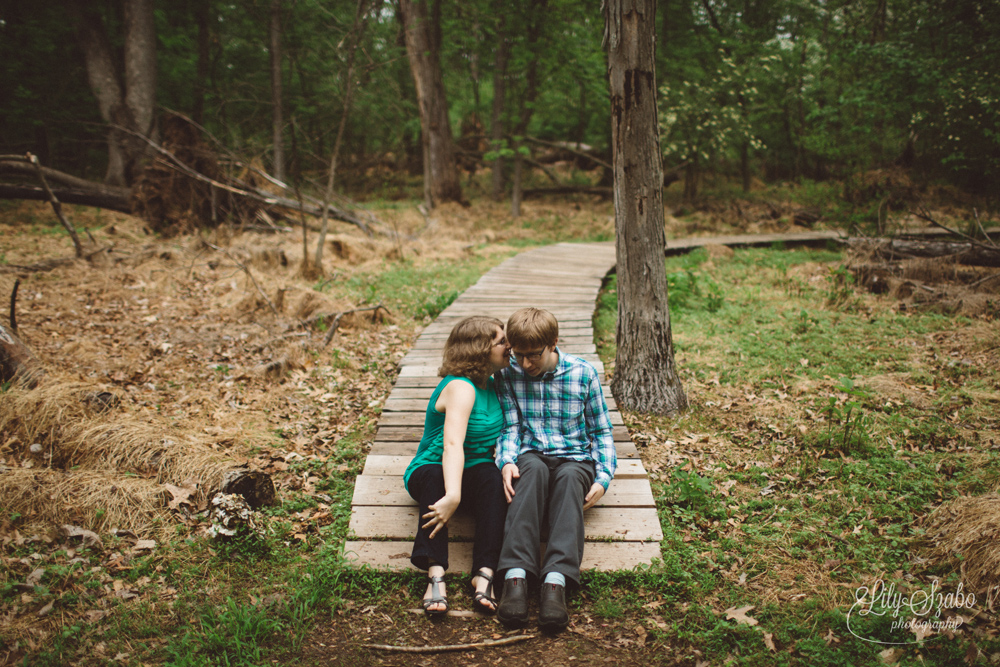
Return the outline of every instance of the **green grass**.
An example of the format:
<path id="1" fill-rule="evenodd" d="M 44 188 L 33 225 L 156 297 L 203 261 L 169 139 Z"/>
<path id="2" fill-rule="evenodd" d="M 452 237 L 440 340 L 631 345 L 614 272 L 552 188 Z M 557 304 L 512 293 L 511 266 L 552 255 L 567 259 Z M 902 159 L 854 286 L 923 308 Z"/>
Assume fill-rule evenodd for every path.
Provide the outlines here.
<path id="1" fill-rule="evenodd" d="M 881 664 L 878 654 L 888 646 L 859 640 L 848 632 L 846 618 L 856 587 L 880 577 L 917 586 L 949 571 L 933 569 L 918 558 L 922 525 L 930 511 L 949 498 L 992 490 L 1000 479 L 1000 456 L 977 445 L 973 431 L 955 425 L 962 422 L 991 430 L 986 410 L 969 398 L 970 387 L 1000 388 L 1000 370 L 916 354 L 928 334 L 969 326 L 969 321 L 919 314 L 902 314 L 843 283 L 837 252 L 815 250 L 748 249 L 710 265 L 701 252 L 666 260 L 667 275 L 685 277 L 670 282 L 671 321 L 679 368 L 695 405 L 680 419 L 642 418 L 632 426 L 678 442 L 689 433 L 708 433 L 725 442 L 694 470 L 673 469 L 652 475 L 664 535 L 663 560 L 624 588 L 645 594 L 629 607 L 627 593 L 608 583 L 605 575 L 589 574 L 586 582 L 604 608 L 641 618 L 651 598 L 668 602 L 667 627 L 654 629 L 653 637 L 666 651 L 689 645 L 699 660 L 740 665 L 802 664 L 831 665 Z M 908 644 L 901 664 L 911 664 L 918 652 L 924 664 L 955 664 L 972 643 L 995 652 L 1000 644 L 965 632 L 952 641 L 939 636 L 922 647 Z M 887 373 L 902 374 L 912 384 L 933 385 L 938 399 L 930 409 L 880 395 L 866 386 L 866 378 Z M 594 325 L 604 363 L 613 362 L 617 296 L 613 277 L 600 297 Z M 884 641 L 913 640 L 885 618 L 872 617 L 860 621 L 862 635 Z M 754 604 L 755 629 L 725 620 L 722 609 Z M 747 409 L 731 413 L 719 403 L 746 400 Z M 770 600 L 801 589 L 810 594 L 777 603 Z M 779 649 L 773 653 L 760 639 L 766 631 Z M 736 482 L 728 498 L 717 490 L 726 481 Z"/>

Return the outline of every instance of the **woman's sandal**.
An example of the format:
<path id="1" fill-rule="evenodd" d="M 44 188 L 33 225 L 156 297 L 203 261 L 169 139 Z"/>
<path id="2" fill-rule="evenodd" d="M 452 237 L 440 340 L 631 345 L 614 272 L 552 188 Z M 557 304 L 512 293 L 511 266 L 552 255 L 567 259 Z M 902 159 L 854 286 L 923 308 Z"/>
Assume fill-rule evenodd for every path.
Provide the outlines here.
<path id="1" fill-rule="evenodd" d="M 474 593 L 473 606 L 476 611 L 491 615 L 495 613 L 498 605 L 496 598 L 486 592 L 492 590 L 493 581 L 493 577 L 487 574 L 481 569 L 473 575 L 473 579 L 479 577 L 486 580 L 488 584 L 486 591 L 481 592 L 477 591 L 474 582 L 472 585 Z M 487 602 L 493 605 L 488 607 Z"/>
<path id="2" fill-rule="evenodd" d="M 448 610 L 448 601 L 446 597 L 440 593 L 439 585 L 443 585 L 444 581 L 443 577 L 437 577 L 429 576 L 428 578 L 431 584 L 431 597 L 422 600 L 422 607 L 426 615 L 430 617 L 442 616 L 446 614 Z M 433 605 L 440 605 L 443 604 L 443 608 L 433 609 L 429 609 Z"/>

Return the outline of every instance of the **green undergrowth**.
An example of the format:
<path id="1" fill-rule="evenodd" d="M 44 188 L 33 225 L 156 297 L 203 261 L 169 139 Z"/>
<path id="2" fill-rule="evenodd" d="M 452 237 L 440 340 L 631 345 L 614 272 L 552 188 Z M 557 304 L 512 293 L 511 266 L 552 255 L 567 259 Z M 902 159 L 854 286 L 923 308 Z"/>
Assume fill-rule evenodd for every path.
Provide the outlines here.
<path id="1" fill-rule="evenodd" d="M 951 498 L 994 490 L 1000 478 L 995 416 L 976 396 L 999 394 L 1000 370 L 988 363 L 958 363 L 934 339 L 976 327 L 976 322 L 927 314 L 900 314 L 890 302 L 854 292 L 834 250 L 738 249 L 733 256 L 710 260 L 704 250 L 667 260 L 672 331 L 678 365 L 692 408 L 674 420 L 626 413 L 651 475 L 663 532 L 662 561 L 636 575 L 590 575 L 591 594 L 616 615 L 651 618 L 648 638 L 676 657 L 715 664 L 878 665 L 891 658 L 901 664 L 955 664 L 982 649 L 988 655 L 1000 649 L 988 621 L 968 623 L 950 638 L 939 633 L 919 644 L 914 633 L 893 626 L 893 614 L 848 615 L 858 590 L 881 579 L 907 594 L 929 590 L 937 576 L 944 592 L 956 591 L 955 565 L 931 563 L 920 549 L 929 513 Z M 616 280 L 611 276 L 601 294 L 594 327 L 604 363 L 614 364 Z M 756 625 L 741 624 L 726 614 L 746 607 Z"/>

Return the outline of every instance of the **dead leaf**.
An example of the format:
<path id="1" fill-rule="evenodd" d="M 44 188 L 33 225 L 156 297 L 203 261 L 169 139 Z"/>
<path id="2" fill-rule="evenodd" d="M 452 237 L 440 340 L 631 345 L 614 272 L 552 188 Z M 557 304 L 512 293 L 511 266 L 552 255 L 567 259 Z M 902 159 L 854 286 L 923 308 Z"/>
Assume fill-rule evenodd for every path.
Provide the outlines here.
<path id="1" fill-rule="evenodd" d="M 39 568 L 34 570 L 31 574 L 29 574 L 25 581 L 26 585 L 33 587 L 38 585 L 45 573 L 45 569 Z"/>
<path id="2" fill-rule="evenodd" d="M 732 607 L 725 611 L 727 621 L 728 620 L 735 620 L 739 624 L 746 624 L 752 626 L 758 625 L 758 621 L 754 618 L 747 615 L 747 613 L 754 608 L 754 605 L 748 605 L 740 608 Z"/>
<path id="3" fill-rule="evenodd" d="M 138 540 L 134 547 L 133 546 L 133 551 L 142 551 L 147 550 L 152 551 L 156 546 L 156 540 Z"/>
<path id="4" fill-rule="evenodd" d="M 37 616 L 44 617 L 48 615 L 53 610 L 55 600 L 52 600 L 37 612 Z"/>
<path id="5" fill-rule="evenodd" d="M 173 510 L 179 510 L 181 504 L 186 504 L 194 508 L 195 504 L 191 499 L 191 496 L 197 493 L 197 489 L 189 487 L 180 487 L 170 484 L 164 484 L 164 488 L 174 497 L 168 503 L 168 507 Z"/>
<path id="6" fill-rule="evenodd" d="M 776 652 L 776 648 L 773 639 L 773 634 L 765 632 L 763 635 L 764 642 L 766 647 L 772 652 Z"/>
<path id="7" fill-rule="evenodd" d="M 89 530 L 68 524 L 61 527 L 67 538 L 81 538 L 86 545 L 98 548 L 102 546 L 101 540 L 97 534 Z"/>
<path id="8" fill-rule="evenodd" d="M 827 646 L 836 643 L 840 643 L 840 638 L 836 637 L 833 632 L 831 627 L 823 638 Z"/>
<path id="9" fill-rule="evenodd" d="M 887 648 L 879 653 L 879 656 L 883 664 L 888 665 L 895 664 L 902 656 L 904 652 L 902 649 L 894 648 Z"/>
<path id="10" fill-rule="evenodd" d="M 929 636 L 935 634 L 935 631 L 931 628 L 929 623 L 916 619 L 911 619 L 908 625 L 909 630 L 914 633 L 918 642 L 921 642 Z"/>

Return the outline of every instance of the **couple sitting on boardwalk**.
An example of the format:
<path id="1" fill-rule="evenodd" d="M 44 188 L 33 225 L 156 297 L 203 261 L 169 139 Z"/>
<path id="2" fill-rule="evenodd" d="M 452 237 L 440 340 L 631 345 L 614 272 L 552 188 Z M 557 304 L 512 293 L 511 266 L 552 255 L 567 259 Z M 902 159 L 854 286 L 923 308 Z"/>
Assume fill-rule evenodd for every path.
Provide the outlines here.
<path id="1" fill-rule="evenodd" d="M 421 443 L 403 478 L 407 489 L 419 506 L 418 530 L 410 562 L 428 572 L 429 582 L 422 606 L 428 615 L 443 615 L 449 609 L 442 579 L 448 567 L 448 523 L 461 502 L 470 509 L 476 524 L 472 565 L 475 609 L 487 613 L 497 612 L 504 625 L 520 626 L 528 621 L 527 581 L 541 581 L 539 625 L 547 629 L 563 629 L 569 621 L 565 595 L 566 585 L 578 585 L 585 538 L 583 513 L 602 498 L 615 473 L 616 457 L 610 418 L 597 372 L 587 361 L 559 351 L 557 319 L 545 309 L 525 308 L 512 313 L 506 325 L 491 317 L 468 317 L 455 325 L 446 343 L 439 375 L 443 377 L 429 400 Z M 542 558 L 540 544 L 545 518 L 549 527 L 545 554 Z M 503 575 L 501 600 L 494 598 L 494 579 Z"/>

